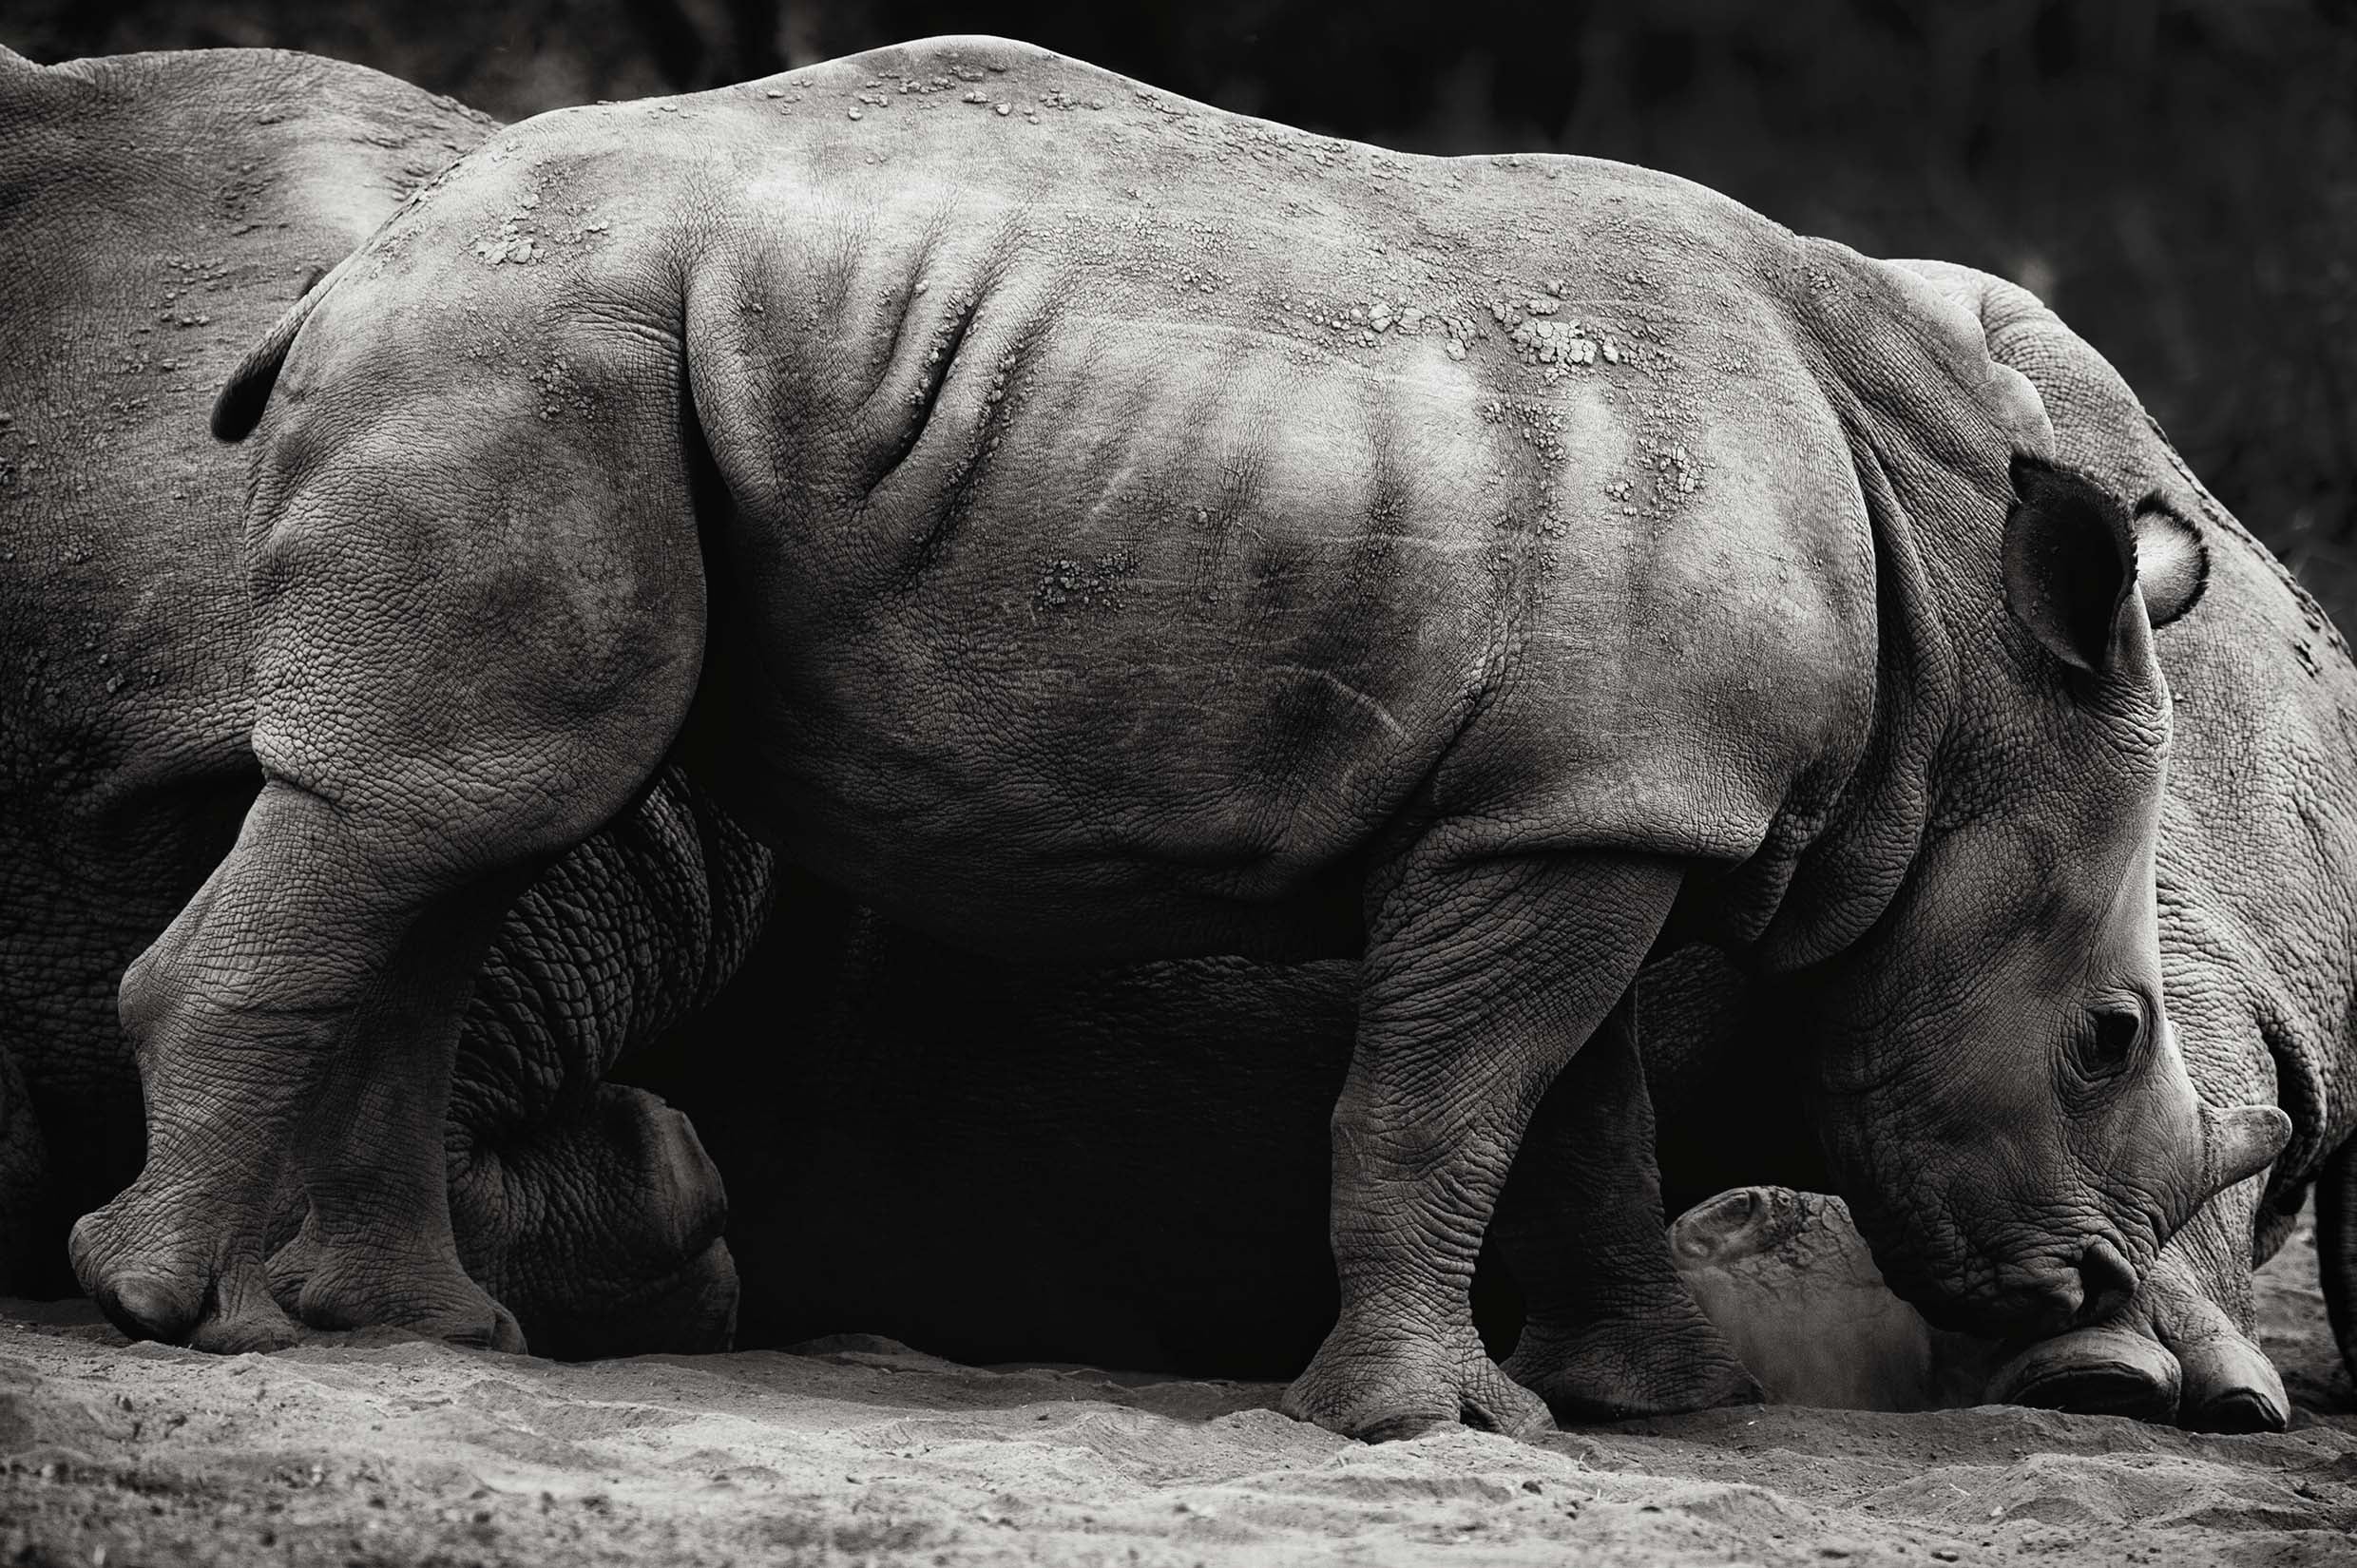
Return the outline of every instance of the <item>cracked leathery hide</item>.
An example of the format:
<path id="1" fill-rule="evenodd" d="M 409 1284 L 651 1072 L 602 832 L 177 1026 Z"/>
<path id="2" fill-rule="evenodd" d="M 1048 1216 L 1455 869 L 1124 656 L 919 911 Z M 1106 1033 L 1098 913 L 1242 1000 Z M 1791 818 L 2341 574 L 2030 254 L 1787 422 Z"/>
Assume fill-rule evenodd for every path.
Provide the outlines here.
<path id="1" fill-rule="evenodd" d="M 697 1085 L 693 1051 L 673 1060 L 665 1079 L 736 1181 L 747 1336 L 757 1343 L 862 1325 L 973 1359 L 1093 1359 L 1235 1375 L 1282 1376 L 1300 1365 L 1333 1300 L 1324 1231 L 1322 1119 L 1347 1061 L 1353 1003 L 1349 966 L 1198 961 L 1102 971 L 979 963 L 911 932 L 838 913 L 836 926 L 776 936 L 808 969 L 855 928 L 818 1047 L 766 1063 L 771 1091 L 749 1097 L 736 1065 Z M 2177 718 L 2157 863 L 2165 985 L 2189 1069 L 2207 1102 L 2273 1101 L 2290 1114 L 2294 1136 L 2270 1174 L 2223 1192 L 2172 1240 L 2129 1311 L 2083 1345 L 2057 1341 L 2022 1397 L 2196 1425 L 2281 1425 L 2287 1410 L 2251 1335 L 2251 1266 L 2271 1254 L 2357 1117 L 2347 1021 L 2357 991 L 2357 815 L 2349 759 L 2357 736 L 2357 676 L 2339 633 L 2287 570 L 2197 482 L 2103 358 L 2024 292 L 1968 268 L 1911 264 L 2021 378 L 2060 459 L 2136 500 L 2138 524 L 2159 509 L 2198 534 L 2206 578 L 2198 602 L 2156 639 Z M 1777 989 L 1694 946 L 1657 959 L 1640 989 L 1669 1212 L 1752 1182 L 1827 1187 L 1801 1091 L 1809 1042 L 1784 1027 Z M 1476 1288 L 1493 1347 L 1511 1344 L 1519 1309 L 1492 1256 Z M 714 1016 L 757 1031 L 766 1007 L 740 985 Z"/>
<path id="2" fill-rule="evenodd" d="M 283 51 L 229 49 L 89 60 L 45 69 L 0 49 L 0 1290 L 67 1291 L 65 1225 L 129 1181 L 142 1160 L 140 1082 L 116 1017 L 118 980 L 225 853 L 260 780 L 249 749 L 248 595 L 237 559 L 244 465 L 203 431 L 206 405 L 241 355 L 305 287 L 494 125 L 484 116 L 365 68 Z M 601 1081 L 621 1051 L 655 1037 L 715 990 L 745 950 L 766 900 L 769 857 L 671 772 L 630 811 L 547 872 L 507 917 L 467 1019 L 453 1100 L 449 1153 L 463 1256 L 551 1353 L 710 1348 L 725 1341 L 734 1306 L 718 1176 L 680 1117 L 649 1095 Z M 25 1198 L 46 1144 L 45 1196 Z M 300 1222 L 299 1206 L 279 1215 L 280 1237 Z"/>

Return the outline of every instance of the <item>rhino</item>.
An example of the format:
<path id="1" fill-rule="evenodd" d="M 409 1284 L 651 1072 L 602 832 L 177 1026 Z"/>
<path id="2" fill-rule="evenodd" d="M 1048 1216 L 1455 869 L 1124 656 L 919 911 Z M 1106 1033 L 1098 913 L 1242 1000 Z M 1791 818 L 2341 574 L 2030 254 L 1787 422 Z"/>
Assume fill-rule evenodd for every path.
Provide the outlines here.
<path id="1" fill-rule="evenodd" d="M 298 296 L 306 277 L 351 251 L 421 184 L 493 128 L 485 117 L 376 72 L 315 57 L 250 48 L 124 56 L 47 67 L 0 48 L 0 1290 L 33 1295 L 67 1290 L 67 1225 L 127 1186 L 143 1163 L 140 1076 L 116 1011 L 119 978 L 227 855 L 263 781 L 251 749 L 253 612 L 239 549 L 243 466 L 204 432 L 205 408 L 244 350 Z M 725 1348 L 738 1293 L 719 1177 L 684 1118 L 651 1094 L 604 1080 L 605 1066 L 709 1001 L 757 935 L 770 891 L 770 857 L 672 769 L 600 832 L 553 864 L 499 917 L 487 960 L 464 995 L 449 1123 L 431 1138 L 459 1259 L 550 1354 Z M 277 1255 L 269 1287 L 297 1298 L 304 1193 L 290 1183 L 272 1195 L 257 1247 Z"/>
<path id="2" fill-rule="evenodd" d="M 1907 1410 L 1964 1406 L 1981 1403 L 1992 1368 L 1993 1348 L 1986 1342 L 1937 1331 L 1888 1290 L 1839 1197 L 1778 1187 L 1731 1189 L 1686 1211 L 1669 1228 L 1671 1250 L 1683 1278 L 1704 1310 L 1761 1379 L 1767 1401 L 1835 1408 Z"/>
<path id="3" fill-rule="evenodd" d="M 1333 1311 L 1333 1283 L 1321 1254 L 1326 1170 L 1311 1145 L 1350 1061 L 1357 980 L 1349 962 L 1182 961 L 1099 970 L 988 964 L 849 907 L 766 936 L 742 982 L 642 1070 L 693 1115 L 735 1188 L 732 1231 L 745 1267 L 744 1338 L 776 1344 L 856 1326 L 974 1360 L 1101 1361 L 1211 1375 L 1286 1376 Z M 2125 1309 L 2002 1356 L 1966 1352 L 1910 1315 L 1885 1312 L 1893 1334 L 1923 1336 L 1946 1393 L 1962 1367 L 1983 1379 L 1970 1396 L 2121 1414 L 2211 1430 L 2281 1429 L 2290 1413 L 2282 1380 L 2254 1341 L 2251 1269 L 2278 1252 L 2311 1186 L 2316 1190 L 2324 1291 L 2353 1368 L 2349 1136 L 2357 1115 L 2357 662 L 2316 602 L 2194 474 L 2104 356 L 2023 289 L 1968 267 L 1904 262 L 1983 324 L 1991 354 L 2030 379 L 2067 463 L 2197 523 L 2207 567 L 2202 601 L 2156 638 L 2175 707 L 2156 861 L 2164 986 L 2195 1086 L 2214 1104 L 2271 1098 L 2295 1128 L 2270 1173 L 2229 1186 L 2171 1238 Z M 1815 1042 L 1792 998 L 1704 946 L 1663 953 L 1640 976 L 1638 1005 L 1668 1213 L 1765 1183 L 1820 1190 L 1833 1182 L 1804 1089 Z M 1500 1354 L 1514 1348 L 1524 1309 L 1506 1261 L 1490 1253 L 1474 1284 L 1479 1324 Z M 1774 1208 L 1761 1235 L 1749 1210 L 1719 1217 L 1714 1254 L 1765 1255 L 1803 1232 L 1801 1211 Z M 770 976 L 831 1003 L 780 1030 Z M 733 1045 L 766 1032 L 783 1037 L 757 1071 Z M 1849 1240 L 1834 1235 L 1812 1255 L 1844 1260 L 1836 1289 L 1854 1272 Z M 1905 1379 L 1875 1377 L 1874 1397 L 1899 1402 Z"/>
<path id="4" fill-rule="evenodd" d="M 2266 1166 L 2289 1134 L 2280 1110 L 2197 1100 L 2162 1005 L 2152 869 L 2170 720 L 2152 635 L 2199 592 L 2187 520 L 2061 466 L 2029 383 L 1990 358 L 1982 326 L 1915 275 L 1792 233 L 1686 182 L 1582 159 L 1407 159 L 1218 112 L 1006 40 L 944 39 L 709 93 L 559 112 L 512 127 L 420 191 L 259 342 L 215 403 L 214 432 L 254 442 L 242 554 L 255 600 L 253 749 L 264 780 L 231 852 L 122 982 L 146 1101 L 146 1164 L 71 1235 L 76 1275 L 125 1331 L 221 1348 L 292 1331 L 260 1273 L 269 1194 L 291 1169 L 307 1194 L 296 1315 L 506 1345 L 513 1330 L 454 1257 L 437 1136 L 459 1018 L 501 905 L 677 761 L 769 846 L 895 918 L 1008 958 L 1351 953 L 1360 959 L 1352 1060 L 1331 1120 L 1337 1321 L 1283 1402 L 1290 1413 L 1370 1439 L 1458 1419 L 1514 1433 L 1547 1425 L 1546 1405 L 1490 1361 L 1472 1326 L 1466 1285 L 1522 1133 L 1550 1097 L 1545 1233 L 1572 1214 L 1588 1277 L 1740 1378 L 1665 1258 L 1625 997 L 1658 940 L 1701 935 L 1793 988 L 1819 1036 L 1825 1139 L 1892 1283 L 1937 1315 L 1996 1332 L 2048 1332 L 2131 1293 L 2165 1239 L 2213 1194 Z"/>

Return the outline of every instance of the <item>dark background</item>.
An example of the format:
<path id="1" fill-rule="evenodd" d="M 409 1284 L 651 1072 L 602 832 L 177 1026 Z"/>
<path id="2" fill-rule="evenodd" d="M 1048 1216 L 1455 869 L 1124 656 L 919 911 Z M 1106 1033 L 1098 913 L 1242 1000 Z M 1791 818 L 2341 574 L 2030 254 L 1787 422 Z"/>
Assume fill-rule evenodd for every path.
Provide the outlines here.
<path id="1" fill-rule="evenodd" d="M 369 64 L 510 119 L 560 105 L 710 86 L 925 33 L 983 30 L 1020 36 L 1194 97 L 1313 129 L 1420 151 L 1560 150 L 1627 160 L 1696 178 L 1794 227 L 1886 256 L 1936 256 L 1997 271 L 2034 289 L 2117 363 L 2212 488 L 2311 583 L 2346 627 L 2357 617 L 2357 0 L 1595 0 L 1312 3 L 1296 0 L 1124 4 L 1118 0 L 0 0 L 0 39 L 42 61 L 144 48 L 261 44 L 304 48 Z"/>

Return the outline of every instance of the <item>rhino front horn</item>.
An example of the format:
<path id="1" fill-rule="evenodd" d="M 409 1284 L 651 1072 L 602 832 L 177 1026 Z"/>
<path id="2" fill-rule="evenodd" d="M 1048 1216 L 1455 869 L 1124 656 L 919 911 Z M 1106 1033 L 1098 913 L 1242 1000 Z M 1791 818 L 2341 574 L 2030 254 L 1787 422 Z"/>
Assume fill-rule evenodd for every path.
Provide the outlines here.
<path id="1" fill-rule="evenodd" d="M 2291 1120 L 2281 1109 L 2269 1105 L 2248 1105 L 2220 1111 L 2204 1105 L 2201 1111 L 2206 1144 L 2208 1175 L 2206 1197 L 2267 1169 L 2285 1147 L 2291 1136 Z"/>

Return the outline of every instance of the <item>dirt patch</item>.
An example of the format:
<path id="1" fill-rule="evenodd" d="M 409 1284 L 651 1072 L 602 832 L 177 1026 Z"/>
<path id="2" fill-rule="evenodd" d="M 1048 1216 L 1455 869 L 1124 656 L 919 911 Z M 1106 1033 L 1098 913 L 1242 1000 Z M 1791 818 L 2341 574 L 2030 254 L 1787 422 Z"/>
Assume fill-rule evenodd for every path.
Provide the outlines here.
<path id="1" fill-rule="evenodd" d="M 1580 1430 L 1534 1445 L 1453 1428 L 1409 1443 L 1368 1448 L 1275 1415 L 1275 1386 L 1145 1379 L 1082 1368 L 967 1368 L 878 1339 L 839 1338 L 807 1352 L 648 1358 L 572 1365 L 470 1352 L 390 1334 L 350 1336 L 274 1355 L 218 1358 L 124 1341 L 80 1304 L 0 1307 L 0 1563 L 110 1568 L 132 1564 L 1562 1564 L 1977 1562 L 2025 1556 L 2055 1563 L 2357 1563 L 2357 1400 L 2332 1348 L 2306 1231 L 2260 1276 L 2261 1334 L 2297 1402 L 2291 1431 L 2275 1436 L 2207 1437 L 2119 1420 L 1997 1407 L 1901 1416 L 1761 1406 Z"/>

